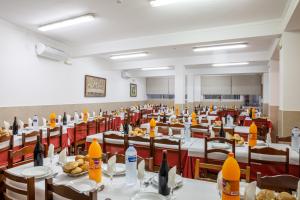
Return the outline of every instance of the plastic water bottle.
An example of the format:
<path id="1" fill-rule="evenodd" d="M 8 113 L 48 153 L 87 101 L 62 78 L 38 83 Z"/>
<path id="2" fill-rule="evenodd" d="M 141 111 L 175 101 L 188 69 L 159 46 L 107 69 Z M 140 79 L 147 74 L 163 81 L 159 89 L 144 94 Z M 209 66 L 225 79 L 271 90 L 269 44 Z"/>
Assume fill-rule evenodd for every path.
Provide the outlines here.
<path id="1" fill-rule="evenodd" d="M 292 149 L 298 152 L 299 152 L 300 144 L 300 129 L 298 127 L 294 127 L 292 130 L 291 137 L 291 145 Z"/>
<path id="2" fill-rule="evenodd" d="M 126 184 L 129 185 L 135 185 L 137 181 L 137 152 L 133 145 L 130 145 L 128 149 L 127 149 L 125 154 L 126 164 Z"/>
<path id="3" fill-rule="evenodd" d="M 39 128 L 38 123 L 38 116 L 36 115 L 34 115 L 33 120 L 33 127 L 36 132 Z"/>

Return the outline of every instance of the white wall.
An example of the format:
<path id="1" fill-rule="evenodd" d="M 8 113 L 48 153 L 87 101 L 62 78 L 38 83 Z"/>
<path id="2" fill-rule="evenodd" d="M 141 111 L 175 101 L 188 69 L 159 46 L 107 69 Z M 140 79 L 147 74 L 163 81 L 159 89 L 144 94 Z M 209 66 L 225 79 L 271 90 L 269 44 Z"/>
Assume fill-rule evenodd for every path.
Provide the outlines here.
<path id="1" fill-rule="evenodd" d="M 40 58 L 35 55 L 34 46 L 37 42 L 41 41 L 54 46 L 67 50 L 66 46 L 15 26 L 2 20 L 0 20 L 0 75 L 0 107 L 41 105 L 71 104 L 90 103 L 114 102 L 131 101 L 138 101 L 146 99 L 145 91 L 146 85 L 145 78 L 131 79 L 126 80 L 121 78 L 121 71 L 109 71 L 109 63 L 104 62 L 94 58 L 83 58 L 73 60 L 73 65 L 66 65 L 62 63 Z M 84 98 L 84 75 L 92 75 L 107 78 L 107 93 L 105 98 Z M 129 96 L 129 82 L 137 83 L 138 87 L 138 97 L 134 98 Z"/>
<path id="2" fill-rule="evenodd" d="M 269 73 L 264 73 L 262 77 L 263 91 L 263 97 L 262 102 L 266 104 L 270 103 L 269 102 Z"/>
<path id="3" fill-rule="evenodd" d="M 270 65 L 269 72 L 269 105 L 272 106 L 279 106 L 279 70 L 279 61 L 273 60 L 268 64 Z"/>

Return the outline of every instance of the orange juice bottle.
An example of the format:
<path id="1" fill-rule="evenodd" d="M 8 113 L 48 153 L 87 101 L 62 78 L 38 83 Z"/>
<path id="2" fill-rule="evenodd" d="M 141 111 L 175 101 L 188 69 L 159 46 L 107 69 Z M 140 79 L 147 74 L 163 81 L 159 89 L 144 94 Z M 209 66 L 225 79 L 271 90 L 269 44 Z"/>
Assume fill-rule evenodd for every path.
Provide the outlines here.
<path id="1" fill-rule="evenodd" d="M 50 128 L 55 128 L 56 124 L 56 114 L 55 113 L 51 113 L 49 117 L 49 122 Z"/>
<path id="2" fill-rule="evenodd" d="M 156 122 L 154 118 L 153 117 L 150 121 L 150 137 L 154 138 L 155 136 L 155 132 Z"/>
<path id="3" fill-rule="evenodd" d="M 255 123 L 253 121 L 250 127 L 249 134 L 249 140 L 248 142 L 249 146 L 254 147 L 252 146 L 256 146 L 257 140 L 257 127 Z"/>
<path id="4" fill-rule="evenodd" d="M 213 106 L 214 105 L 210 104 L 210 112 L 209 110 L 210 114 L 213 110 Z"/>
<path id="5" fill-rule="evenodd" d="M 84 109 L 83 116 L 83 120 L 86 124 L 88 120 L 88 110 L 86 109 Z"/>
<path id="6" fill-rule="evenodd" d="M 252 119 L 254 119 L 256 118 L 256 109 L 254 108 L 252 108 L 252 117 L 251 115 Z"/>
<path id="7" fill-rule="evenodd" d="M 102 162 L 102 150 L 100 145 L 97 140 L 98 139 L 93 139 L 88 151 L 89 161 L 89 169 L 88 171 L 89 175 L 89 179 L 92 180 L 97 181 L 95 182 L 100 183 L 102 180 L 102 170 L 101 166 Z"/>
<path id="8" fill-rule="evenodd" d="M 228 157 L 225 161 L 222 167 L 222 175 L 223 179 L 222 188 L 222 200 L 240 200 L 240 193 L 239 189 L 240 185 L 240 168 L 238 163 L 234 157 L 234 154 L 229 152 Z"/>
<path id="9" fill-rule="evenodd" d="M 175 112 L 176 116 L 179 116 L 179 109 L 177 105 L 176 107 L 176 111 Z"/>
<path id="10" fill-rule="evenodd" d="M 191 114 L 192 120 L 192 125 L 196 125 L 197 123 L 196 116 L 197 116 L 195 112 L 192 112 L 192 116 Z"/>

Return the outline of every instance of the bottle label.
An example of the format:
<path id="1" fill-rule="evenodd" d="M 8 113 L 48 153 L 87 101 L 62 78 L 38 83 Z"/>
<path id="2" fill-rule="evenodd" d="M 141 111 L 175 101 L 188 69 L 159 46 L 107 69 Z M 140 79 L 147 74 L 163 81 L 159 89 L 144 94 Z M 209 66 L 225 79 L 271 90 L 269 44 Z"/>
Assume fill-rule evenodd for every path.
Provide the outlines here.
<path id="1" fill-rule="evenodd" d="M 101 169 L 101 158 L 92 158 L 91 160 L 90 158 L 89 169 L 92 170 Z"/>
<path id="2" fill-rule="evenodd" d="M 137 161 L 137 157 L 135 156 L 128 156 L 128 161 L 131 162 L 136 162 Z"/>
<path id="3" fill-rule="evenodd" d="M 222 185 L 223 189 L 222 190 L 224 194 L 231 196 L 238 196 L 240 195 L 239 190 L 239 181 L 231 181 L 223 179 Z"/>

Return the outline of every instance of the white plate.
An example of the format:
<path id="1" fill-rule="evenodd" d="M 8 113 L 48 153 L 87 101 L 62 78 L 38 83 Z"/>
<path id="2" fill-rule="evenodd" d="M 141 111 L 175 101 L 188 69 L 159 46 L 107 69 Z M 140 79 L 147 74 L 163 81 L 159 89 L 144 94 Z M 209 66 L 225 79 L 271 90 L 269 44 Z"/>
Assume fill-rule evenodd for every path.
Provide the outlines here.
<path id="1" fill-rule="evenodd" d="M 125 175 L 126 171 L 126 167 L 125 164 L 120 163 L 116 163 L 116 170 L 115 175 L 119 176 L 121 175 Z M 103 169 L 103 173 L 107 174 L 107 164 L 103 164 L 102 169 Z"/>
<path id="2" fill-rule="evenodd" d="M 44 166 L 39 166 L 37 167 L 31 167 L 23 170 L 21 173 L 24 177 L 31 177 L 40 178 L 50 175 L 51 171 L 48 167 Z"/>
<path id="3" fill-rule="evenodd" d="M 151 192 L 140 192 L 142 193 L 138 193 L 132 198 L 130 199 L 132 200 L 166 200 L 167 198 L 157 193 Z"/>
<path id="4" fill-rule="evenodd" d="M 92 180 L 87 179 L 85 180 L 78 180 L 72 181 L 67 185 L 69 186 L 76 190 L 80 192 L 88 192 L 94 189 L 96 189 L 97 185 L 97 183 L 96 182 Z"/>
<path id="5" fill-rule="evenodd" d="M 231 146 L 226 143 L 212 143 L 212 148 L 225 149 L 229 149 L 230 147 Z"/>
<path id="6" fill-rule="evenodd" d="M 176 181 L 175 179 L 176 183 L 176 187 L 175 188 L 179 187 L 183 185 L 183 180 L 181 176 L 177 174 L 176 175 Z M 159 176 L 157 175 L 158 176 L 154 176 L 152 180 L 153 185 L 158 186 L 158 182 Z"/>

